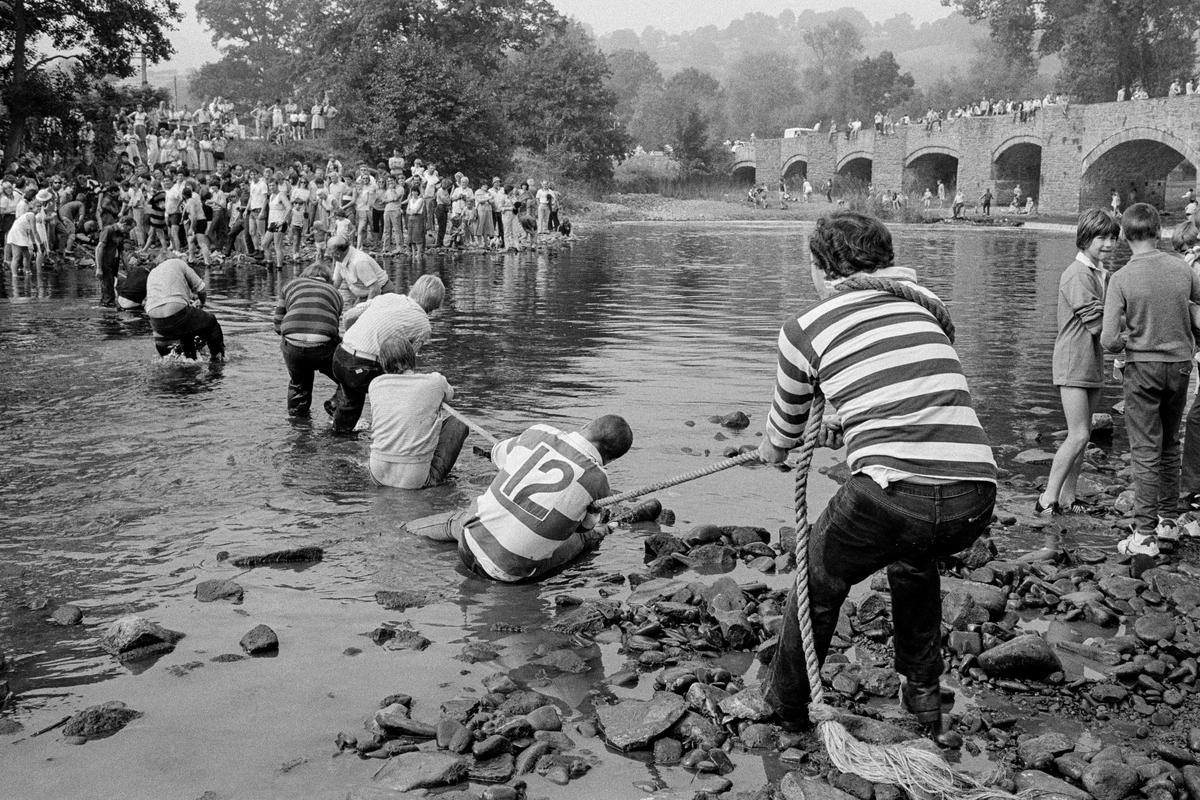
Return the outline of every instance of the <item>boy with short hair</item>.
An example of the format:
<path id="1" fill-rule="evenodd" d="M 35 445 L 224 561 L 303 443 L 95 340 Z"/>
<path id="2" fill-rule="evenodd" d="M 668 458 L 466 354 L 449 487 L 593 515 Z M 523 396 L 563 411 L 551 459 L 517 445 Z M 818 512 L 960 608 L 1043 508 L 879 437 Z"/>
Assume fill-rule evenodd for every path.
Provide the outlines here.
<path id="1" fill-rule="evenodd" d="M 1147 203 L 1133 203 L 1122 216 L 1121 231 L 1133 254 L 1128 263 L 1114 275 L 1108 285 L 1100 344 L 1110 353 L 1125 352 L 1123 375 L 1126 425 L 1131 447 L 1135 495 L 1133 524 L 1129 535 L 1118 543 L 1119 553 L 1158 555 L 1158 539 L 1171 540 L 1177 537 L 1175 522 L 1181 462 L 1180 425 L 1186 401 L 1194 347 L 1189 302 L 1200 302 L 1200 279 L 1181 258 L 1156 250 L 1162 224 L 1157 210 Z"/>
<path id="2" fill-rule="evenodd" d="M 599 524 L 602 512 L 595 502 L 611 493 L 604 466 L 625 454 L 632 445 L 632 431 L 622 416 L 603 415 L 577 431 L 564 432 L 546 424 L 535 425 L 520 435 L 495 444 L 490 457 L 500 470 L 488 489 L 466 511 L 414 521 L 407 526 L 412 532 L 440 541 L 457 541 L 464 565 L 476 575 L 503 582 L 515 582 L 545 578 L 599 544 L 608 530 Z"/>

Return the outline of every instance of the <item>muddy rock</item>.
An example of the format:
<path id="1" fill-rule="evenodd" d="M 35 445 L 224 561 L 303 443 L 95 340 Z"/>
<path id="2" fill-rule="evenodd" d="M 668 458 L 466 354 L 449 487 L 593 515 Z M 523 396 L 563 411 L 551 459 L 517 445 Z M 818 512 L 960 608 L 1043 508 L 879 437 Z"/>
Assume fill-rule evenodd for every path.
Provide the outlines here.
<path id="1" fill-rule="evenodd" d="M 385 650 L 402 650 L 423 651 L 431 644 L 430 640 L 415 630 L 407 629 L 395 630 L 395 634 L 382 644 Z"/>
<path id="2" fill-rule="evenodd" d="M 772 710 L 763 696 L 760 687 L 747 687 L 741 691 L 720 701 L 719 706 L 722 711 L 730 717 L 755 722 L 765 719 L 772 714 Z"/>
<path id="3" fill-rule="evenodd" d="M 183 633 L 166 629 L 142 617 L 135 615 L 128 615 L 113 622 L 102 637 L 100 643 L 104 650 L 122 661 L 134 661 L 171 651 L 177 642 L 184 637 Z"/>
<path id="4" fill-rule="evenodd" d="M 618 621 L 620 614 L 620 607 L 616 602 L 604 600 L 586 602 L 582 605 L 567 612 L 556 616 L 550 623 L 545 626 L 546 630 L 572 635 L 584 635 L 597 633 L 609 625 Z"/>
<path id="5" fill-rule="evenodd" d="M 723 427 L 735 430 L 740 430 L 749 427 L 750 421 L 748 415 L 741 411 L 734 411 L 720 418 L 719 424 Z"/>
<path id="6" fill-rule="evenodd" d="M 532 690 L 518 690 L 509 694 L 498 710 L 500 713 L 511 716 L 525 716 L 544 706 L 556 704 L 554 699 L 548 696 Z"/>
<path id="7" fill-rule="evenodd" d="M 893 669 L 885 667 L 869 667 L 862 670 L 860 677 L 862 689 L 873 696 L 884 698 L 896 697 L 900 689 L 900 680 L 897 672 Z"/>
<path id="8" fill-rule="evenodd" d="M 142 713 L 127 707 L 122 701 L 110 701 L 105 703 L 89 707 L 71 717 L 63 729 L 63 735 L 67 737 L 77 737 L 83 740 L 100 739 L 113 735 L 125 727 L 129 722 L 142 716 Z"/>
<path id="9" fill-rule="evenodd" d="M 515 761 L 515 772 L 519 775 L 528 774 L 534 770 L 539 759 L 553 751 L 553 745 L 548 741 L 536 741 L 527 748 L 521 752 Z"/>
<path id="10" fill-rule="evenodd" d="M 1039 770 L 1028 770 L 1018 773 L 1014 779 L 1017 792 L 1029 792 L 1031 796 L 1046 800 L 1092 800 L 1089 793 L 1064 781 Z"/>
<path id="11" fill-rule="evenodd" d="M 670 534 L 663 532 L 659 532 L 646 537 L 643 544 L 647 558 L 653 559 L 676 553 L 686 553 L 689 548 L 682 540 Z"/>
<path id="12" fill-rule="evenodd" d="M 279 641 L 277 635 L 270 627 L 264 624 L 260 624 L 249 631 L 242 637 L 239 643 L 243 650 L 249 655 L 266 655 L 279 652 Z"/>
<path id="13" fill-rule="evenodd" d="M 1007 601 L 1007 591 L 1002 588 L 973 581 L 942 577 L 941 582 L 941 591 L 943 596 L 953 593 L 960 593 L 969 595 L 976 604 L 986 609 L 992 620 L 997 620 L 1005 613 Z"/>
<path id="14" fill-rule="evenodd" d="M 494 649 L 485 643 L 477 642 L 472 642 L 464 646 L 458 655 L 454 656 L 454 658 L 469 664 L 473 664 L 481 662 L 492 661 L 499 657 L 499 651 Z"/>
<path id="15" fill-rule="evenodd" d="M 683 753 L 683 747 L 680 741 L 670 737 L 663 737 L 655 740 L 653 747 L 653 758 L 655 764 L 667 766 L 674 765 L 680 763 Z"/>
<path id="16" fill-rule="evenodd" d="M 418 608 L 437 601 L 442 598 L 438 593 L 424 590 L 401 590 L 397 591 L 381 590 L 375 593 L 376 602 L 388 610 L 404 611 L 410 608 Z"/>
<path id="17" fill-rule="evenodd" d="M 677 695 L 666 692 L 658 692 L 649 700 L 624 700 L 612 705 L 596 708 L 596 717 L 605 741 L 620 751 L 643 748 L 665 732 L 685 714 L 687 708 L 683 699 Z"/>
<path id="18" fill-rule="evenodd" d="M 552 705 L 545 705 L 533 710 L 524 717 L 534 731 L 560 731 L 562 727 L 562 721 L 557 708 Z"/>
<path id="19" fill-rule="evenodd" d="M 944 596 L 942 603 L 942 621 L 954 631 L 963 631 L 970 625 L 983 623 L 989 621 L 990 615 L 986 609 L 976 603 L 972 596 L 963 592 L 955 591 Z"/>
<path id="20" fill-rule="evenodd" d="M 468 770 L 468 760 L 451 754 L 436 752 L 415 752 L 392 758 L 374 778 L 375 783 L 398 792 L 407 792 L 417 789 L 452 785 L 466 778 Z"/>
<path id="21" fill-rule="evenodd" d="M 977 631 L 964 631 L 954 630 L 949 633 L 947 643 L 950 650 L 958 655 L 979 655 L 982 651 L 982 634 Z"/>
<path id="22" fill-rule="evenodd" d="M 579 674 L 591 671 L 591 666 L 573 650 L 567 649 L 559 649 L 551 652 L 540 658 L 533 660 L 532 664 L 543 667 L 548 667 L 563 673 Z"/>
<path id="23" fill-rule="evenodd" d="M 1081 781 L 1085 789 L 1097 800 L 1121 800 L 1134 793 L 1141 783 L 1137 770 L 1126 764 L 1114 761 L 1099 761 L 1091 764 L 1083 773 Z"/>
<path id="24" fill-rule="evenodd" d="M 200 582 L 195 586 L 195 598 L 200 602 L 213 602 L 219 600 L 229 600 L 235 603 L 241 603 L 244 593 L 243 587 L 231 580 L 212 579 Z"/>
<path id="25" fill-rule="evenodd" d="M 1013 456 L 1013 460 L 1019 463 L 1028 464 L 1050 464 L 1053 460 L 1054 454 L 1045 450 L 1037 448 L 1032 448 L 1020 452 Z"/>
<path id="26" fill-rule="evenodd" d="M 1027 738 L 1018 745 L 1017 752 L 1022 762 L 1028 767 L 1035 769 L 1042 769 L 1051 765 L 1055 758 L 1072 750 L 1074 746 L 1073 740 L 1059 732 L 1052 732 L 1039 736 Z"/>
<path id="27" fill-rule="evenodd" d="M 78 607 L 71 604 L 65 604 L 55 609 L 51 616 L 51 621 L 55 624 L 62 626 L 72 626 L 80 624 L 83 619 L 83 611 Z"/>
<path id="28" fill-rule="evenodd" d="M 1169 641 L 1173 639 L 1176 633 L 1176 625 L 1172 615 L 1165 613 L 1151 613 L 1139 617 L 1134 623 L 1133 629 L 1135 634 L 1140 640 L 1149 644 L 1153 644 L 1163 640 Z"/>
<path id="29" fill-rule="evenodd" d="M 515 771 L 515 759 L 511 753 L 502 753 L 493 757 L 482 760 L 477 760 L 468 767 L 468 776 L 470 780 L 482 783 L 500 783 L 512 777 Z"/>
<path id="30" fill-rule="evenodd" d="M 232 565 L 242 568 L 253 568 L 278 564 L 311 563 L 320 562 L 323 558 L 324 552 L 322 548 L 313 546 L 275 551 L 263 554 L 249 555 L 235 558 L 231 561 Z"/>
<path id="31" fill-rule="evenodd" d="M 720 527 L 713 525 L 701 525 L 693 528 L 683 537 L 683 541 L 690 546 L 694 546 L 718 542 L 722 539 L 723 533 Z"/>
<path id="32" fill-rule="evenodd" d="M 688 552 L 687 557 L 696 571 L 706 574 L 731 571 L 737 564 L 736 554 L 733 550 L 723 545 L 714 543 L 695 546 Z"/>
<path id="33" fill-rule="evenodd" d="M 789 772 L 781 779 L 779 787 L 779 796 L 784 800 L 856 800 L 854 796 L 832 786 L 825 781 L 807 777 L 798 772 Z"/>
<path id="34" fill-rule="evenodd" d="M 1038 634 L 1026 634 L 992 647 L 978 656 L 978 664 L 989 676 L 997 678 L 1042 679 L 1053 673 L 1062 670 L 1062 664 L 1051 646 Z"/>

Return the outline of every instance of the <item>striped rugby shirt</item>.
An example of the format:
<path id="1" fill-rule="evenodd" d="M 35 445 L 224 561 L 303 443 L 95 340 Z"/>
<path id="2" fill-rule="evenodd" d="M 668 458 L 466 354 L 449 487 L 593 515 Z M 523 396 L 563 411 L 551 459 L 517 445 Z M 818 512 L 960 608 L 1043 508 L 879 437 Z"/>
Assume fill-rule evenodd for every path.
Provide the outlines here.
<path id="1" fill-rule="evenodd" d="M 516 437 L 501 442 L 493 448 L 492 458 L 500 470 L 488 490 L 477 499 L 477 512 L 465 521 L 461 546 L 468 549 L 483 570 L 495 580 L 514 582 L 537 576 L 561 544 L 576 532 L 591 503 L 610 494 L 609 484 L 599 451 L 578 432 L 565 433 L 549 425 L 538 424 Z"/>
<path id="2" fill-rule="evenodd" d="M 314 278 L 301 278 L 290 281 L 284 288 L 274 310 L 273 320 L 276 331 L 284 336 L 297 336 L 314 340 L 321 336 L 327 341 L 337 340 L 339 333 L 339 324 L 343 303 L 340 294 L 330 283 Z"/>
<path id="3" fill-rule="evenodd" d="M 794 448 L 802 438 L 816 384 L 841 418 L 850 472 L 864 473 L 882 485 L 910 477 L 996 482 L 996 467 L 989 443 L 972 406 L 970 393 L 955 350 L 931 313 L 914 303 L 877 290 L 857 290 L 834 294 L 786 322 L 779 333 L 777 383 L 766 432 L 771 443 L 780 448 Z M 877 271 L 875 276 L 915 281 L 915 272 L 901 267 Z M 916 288 L 935 298 L 927 288 Z"/>

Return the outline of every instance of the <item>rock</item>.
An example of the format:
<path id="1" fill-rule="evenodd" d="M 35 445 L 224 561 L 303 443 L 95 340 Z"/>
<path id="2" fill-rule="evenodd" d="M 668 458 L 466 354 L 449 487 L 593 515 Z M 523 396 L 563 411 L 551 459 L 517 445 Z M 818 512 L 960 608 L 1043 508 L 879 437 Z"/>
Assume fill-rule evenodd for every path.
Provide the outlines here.
<path id="1" fill-rule="evenodd" d="M 619 750 L 624 751 L 643 747 L 674 725 L 688 710 L 683 698 L 669 692 L 656 692 L 649 701 L 624 700 L 616 704 L 597 708 L 596 717 L 603 736 L 607 743 Z"/>
<path id="2" fill-rule="evenodd" d="M 1127 698 L 1129 694 L 1128 690 L 1121 686 L 1116 684 L 1105 683 L 1094 685 L 1089 691 L 1089 695 L 1097 702 L 1112 705 L 1116 705 L 1122 702 Z"/>
<path id="3" fill-rule="evenodd" d="M 398 792 L 408 792 L 416 789 L 437 787 L 455 784 L 466 778 L 468 770 L 468 760 L 455 755 L 438 752 L 415 752 L 392 758 L 374 778 L 375 783 Z"/>
<path id="4" fill-rule="evenodd" d="M 1044 450 L 1036 448 L 1032 448 L 1020 452 L 1013 456 L 1013 460 L 1019 463 L 1028 464 L 1050 464 L 1053 460 L 1054 454 Z"/>
<path id="5" fill-rule="evenodd" d="M 249 631 L 242 637 L 239 643 L 245 653 L 252 655 L 264 655 L 277 652 L 279 647 L 279 641 L 275 632 L 268 625 L 260 624 Z"/>
<path id="6" fill-rule="evenodd" d="M 141 712 L 129 708 L 121 701 L 111 701 L 105 703 L 89 707 L 71 717 L 62 730 L 63 735 L 69 737 L 78 737 L 84 740 L 99 739 L 113 735 L 125 727 L 129 722 L 142 716 Z"/>
<path id="7" fill-rule="evenodd" d="M 1028 792 L 1039 800 L 1091 800 L 1089 793 L 1057 778 L 1051 776 L 1044 772 L 1036 770 L 1027 770 L 1016 774 L 1015 779 L 1016 788 L 1019 793 Z"/>
<path id="8" fill-rule="evenodd" d="M 1185 786 L 1189 800 L 1197 800 L 1200 796 L 1200 767 L 1189 765 L 1182 768 L 1183 782 Z"/>
<path id="9" fill-rule="evenodd" d="M 437 722 L 436 731 L 436 741 L 439 749 L 449 749 L 450 743 L 466 728 L 458 720 L 448 717 L 444 717 Z"/>
<path id="10" fill-rule="evenodd" d="M 242 601 L 244 593 L 243 587 L 231 580 L 212 579 L 200 582 L 195 586 L 195 597 L 200 602 L 212 602 L 225 599 L 238 603 Z"/>
<path id="11" fill-rule="evenodd" d="M 964 630 L 970 625 L 983 623 L 989 621 L 990 615 L 986 608 L 978 605 L 970 595 L 963 592 L 954 591 L 948 594 L 942 599 L 942 621 L 952 629 L 956 631 Z"/>
<path id="12" fill-rule="evenodd" d="M 516 774 L 521 775 L 528 774 L 534 770 L 539 759 L 548 754 L 554 749 L 552 743 L 545 741 L 536 741 L 520 753 L 515 762 L 515 770 Z"/>
<path id="13" fill-rule="evenodd" d="M 743 411 L 735 411 L 722 417 L 719 424 L 723 427 L 731 429 L 739 430 L 747 428 L 751 422 L 749 418 Z"/>
<path id="14" fill-rule="evenodd" d="M 655 521 L 663 511 L 660 501 L 656 499 L 651 498 L 640 503 L 636 506 L 624 513 L 621 521 L 631 525 L 643 522 Z"/>
<path id="15" fill-rule="evenodd" d="M 729 717 L 757 722 L 770 716 L 773 712 L 763 696 L 760 687 L 747 687 L 741 691 L 724 699 L 719 702 L 720 709 Z"/>
<path id="16" fill-rule="evenodd" d="M 978 664 L 990 677 L 1005 678 L 1019 678 L 1040 680 L 1053 673 L 1062 670 L 1062 664 L 1051 646 L 1038 634 L 1026 634 L 995 646 L 978 655 Z"/>
<path id="17" fill-rule="evenodd" d="M 1064 734 L 1057 732 L 1052 732 L 1043 735 L 1029 738 L 1021 742 L 1017 748 L 1017 753 L 1025 765 L 1034 769 L 1039 769 L 1049 766 L 1055 758 L 1073 750 L 1074 742 Z"/>
<path id="18" fill-rule="evenodd" d="M 1148 644 L 1154 644 L 1163 640 L 1169 641 L 1174 638 L 1176 631 L 1176 626 L 1172 615 L 1165 613 L 1150 613 L 1140 617 L 1134 622 L 1133 631 L 1138 638 Z"/>
<path id="19" fill-rule="evenodd" d="M 591 667 L 585 660 L 572 650 L 566 648 L 553 651 L 542 657 L 529 662 L 538 666 L 549 667 L 564 673 L 579 674 L 590 671 Z"/>
<path id="20" fill-rule="evenodd" d="M 472 755 L 477 759 L 488 759 L 500 754 L 508 751 L 510 747 L 510 741 L 503 736 L 494 734 L 476 743 L 472 748 Z"/>
<path id="21" fill-rule="evenodd" d="M 705 750 L 721 746 L 727 737 L 725 732 L 706 717 L 694 712 L 688 711 L 669 731 L 671 736 L 682 741 L 692 742 Z"/>
<path id="22" fill-rule="evenodd" d="M 597 633 L 620 619 L 620 609 L 617 603 L 605 600 L 586 602 L 577 608 L 563 614 L 558 614 L 551 622 L 544 626 L 546 630 L 571 635 L 585 635 Z"/>
<path id="23" fill-rule="evenodd" d="M 423 651 L 431 644 L 430 640 L 415 630 L 407 629 L 401 629 L 395 631 L 393 636 L 383 643 L 384 649 L 396 651 L 400 650 Z"/>
<path id="24" fill-rule="evenodd" d="M 562 727 L 562 721 L 557 708 L 552 705 L 545 705 L 527 714 L 525 718 L 534 731 L 560 731 Z"/>
<path id="25" fill-rule="evenodd" d="M 313 546 L 276 551 L 264 554 L 244 556 L 236 558 L 231 561 L 232 565 L 241 568 L 252 568 L 277 564 L 294 563 L 312 563 L 322 561 L 324 553 L 322 548 Z"/>
<path id="26" fill-rule="evenodd" d="M 735 552 L 726 546 L 716 543 L 695 546 L 689 552 L 687 557 L 691 563 L 693 569 L 702 574 L 711 574 L 729 572 L 736 566 L 737 560 Z"/>
<path id="27" fill-rule="evenodd" d="M 788 772 L 779 783 L 779 796 L 784 800 L 855 800 L 854 796 L 832 786 L 824 781 L 807 777 L 798 772 Z"/>
<path id="28" fill-rule="evenodd" d="M 463 646 L 459 654 L 453 657 L 457 660 L 470 664 L 495 660 L 500 656 L 499 651 L 482 642 L 472 642 Z"/>
<path id="29" fill-rule="evenodd" d="M 683 747 L 680 741 L 670 737 L 662 737 L 654 741 L 653 750 L 653 758 L 655 764 L 667 766 L 678 764 L 682 757 L 683 751 Z"/>
<path id="30" fill-rule="evenodd" d="M 484 760 L 477 760 L 468 767 L 468 776 L 470 780 L 485 783 L 500 783 L 507 780 L 513 776 L 515 769 L 515 759 L 511 753 L 504 753 Z"/>
<path id="31" fill-rule="evenodd" d="M 874 793 L 874 783 L 852 773 L 834 772 L 829 782 L 835 787 L 861 800 L 872 800 Z"/>
<path id="32" fill-rule="evenodd" d="M 1005 613 L 1007 602 L 1007 591 L 1000 587 L 977 582 L 943 577 L 941 581 L 941 591 L 943 596 L 954 592 L 958 592 L 970 595 L 973 601 L 987 610 L 993 621 L 1000 619 Z"/>
<path id="33" fill-rule="evenodd" d="M 128 615 L 113 622 L 102 637 L 100 643 L 104 650 L 122 661 L 134 661 L 173 650 L 176 643 L 185 636 L 182 633 L 166 629 L 142 617 L 135 615 Z"/>
<path id="34" fill-rule="evenodd" d="M 1114 423 L 1113 418 L 1110 414 L 1102 412 L 1097 412 L 1092 414 L 1091 423 L 1093 435 L 1097 432 L 1111 432 L 1114 427 Z"/>
<path id="35" fill-rule="evenodd" d="M 51 616 L 51 621 L 56 624 L 62 626 L 73 626 L 81 623 L 83 618 L 83 612 L 79 607 L 69 604 L 65 604 L 55 609 Z"/>
<path id="36" fill-rule="evenodd" d="M 760 723 L 756 723 L 745 726 L 741 731 L 739 737 L 746 748 L 752 750 L 775 748 L 777 744 L 776 730 L 772 725 Z"/>
<path id="37" fill-rule="evenodd" d="M 869 667 L 862 670 L 860 676 L 861 688 L 869 694 L 883 698 L 893 698 L 897 696 L 900 690 L 900 678 L 894 669 L 883 667 Z"/>
<path id="38" fill-rule="evenodd" d="M 647 537 L 643 542 L 644 549 L 647 557 L 651 559 L 676 553 L 684 553 L 688 552 L 688 547 L 683 541 L 672 535 L 664 532 L 658 532 Z"/>
<path id="39" fill-rule="evenodd" d="M 485 789 L 478 800 L 518 800 L 523 796 L 523 792 L 518 792 L 518 790 L 512 786 L 492 786 Z"/>
<path id="40" fill-rule="evenodd" d="M 442 595 L 437 592 L 422 590 L 406 590 L 397 591 L 381 590 L 375 593 L 376 602 L 388 610 L 404 611 L 410 608 L 422 607 L 441 599 Z"/>
<path id="41" fill-rule="evenodd" d="M 720 542 L 723 536 L 723 533 L 720 527 L 715 525 L 706 524 L 697 526 L 691 529 L 683 538 L 684 542 L 690 546 L 694 546 L 711 543 Z"/>
<path id="42" fill-rule="evenodd" d="M 1084 772 L 1081 781 L 1085 789 L 1097 800 L 1123 800 L 1140 786 L 1141 782 L 1137 770 L 1126 764 L 1113 761 L 1100 761 L 1092 763 Z"/>
<path id="43" fill-rule="evenodd" d="M 977 655 L 982 652 L 982 634 L 977 631 L 955 631 L 950 632 L 948 638 L 948 645 L 951 651 L 958 655 Z"/>
<path id="44" fill-rule="evenodd" d="M 497 710 L 502 714 L 510 716 L 525 716 L 546 705 L 554 705 L 554 699 L 548 696 L 532 690 L 518 690 L 508 694 L 505 700 Z"/>

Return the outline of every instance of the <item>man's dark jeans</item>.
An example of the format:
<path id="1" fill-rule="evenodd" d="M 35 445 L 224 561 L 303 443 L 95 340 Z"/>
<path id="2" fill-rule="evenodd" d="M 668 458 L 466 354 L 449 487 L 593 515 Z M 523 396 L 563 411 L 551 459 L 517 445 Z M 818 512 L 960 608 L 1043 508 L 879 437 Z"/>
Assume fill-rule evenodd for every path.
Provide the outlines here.
<path id="1" fill-rule="evenodd" d="M 331 402 L 333 410 L 333 426 L 336 433 L 351 433 L 360 418 L 365 402 L 369 385 L 372 379 L 384 373 L 376 361 L 352 355 L 344 348 L 338 347 L 333 356 L 333 377 L 339 386 Z"/>
<path id="2" fill-rule="evenodd" d="M 334 380 L 332 371 L 333 355 L 339 344 L 335 341 L 304 347 L 292 343 L 284 338 L 281 343 L 281 350 L 289 376 L 287 395 L 287 414 L 292 417 L 308 417 L 310 412 L 315 373 L 319 372 Z"/>
<path id="3" fill-rule="evenodd" d="M 450 206 L 442 203 L 437 203 L 435 211 L 435 216 L 437 228 L 436 237 L 436 246 L 440 248 L 445 246 L 445 236 L 446 232 Z"/>
<path id="4" fill-rule="evenodd" d="M 1182 456 L 1179 435 L 1192 365 L 1192 361 L 1170 362 L 1131 362 L 1124 367 L 1123 378 L 1126 428 L 1130 444 L 1135 496 L 1133 511 L 1137 530 L 1152 533 L 1157 527 L 1159 516 L 1174 518 L 1178 502 Z"/>
<path id="5" fill-rule="evenodd" d="M 190 306 L 175 314 L 164 318 L 150 318 L 151 326 L 155 334 L 156 346 L 162 355 L 164 347 L 162 340 L 178 340 L 184 355 L 189 358 L 196 358 L 195 338 L 198 337 L 206 343 L 211 359 L 216 360 L 224 355 L 225 349 L 222 328 L 214 315 L 195 306 Z"/>
<path id="6" fill-rule="evenodd" d="M 917 685 L 936 685 L 942 670 L 940 581 L 935 560 L 965 549 L 988 528 L 994 507 L 995 485 L 982 482 L 961 482 L 939 485 L 895 483 L 885 490 L 865 475 L 854 475 L 836 494 L 815 525 L 808 544 L 811 619 L 818 657 L 823 664 L 838 620 L 839 611 L 852 586 L 886 566 L 891 590 L 896 669 Z M 777 652 L 772 661 L 766 687 L 766 696 L 782 719 L 798 723 L 806 721 L 809 689 L 797 617 L 797 603 L 794 587 L 789 596 Z"/>

